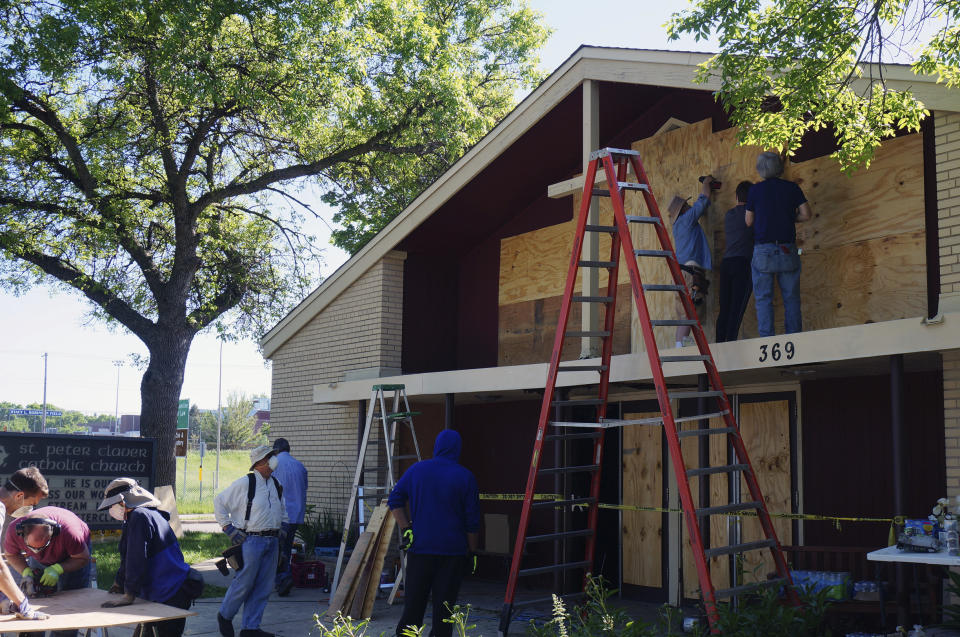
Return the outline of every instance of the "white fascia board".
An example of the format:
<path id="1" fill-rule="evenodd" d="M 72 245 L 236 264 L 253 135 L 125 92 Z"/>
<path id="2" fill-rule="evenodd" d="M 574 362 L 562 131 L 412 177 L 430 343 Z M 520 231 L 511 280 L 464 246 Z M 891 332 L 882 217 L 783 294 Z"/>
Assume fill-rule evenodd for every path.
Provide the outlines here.
<path id="1" fill-rule="evenodd" d="M 815 363 L 833 362 L 902 354 L 960 349 L 960 312 L 944 314 L 942 320 L 932 324 L 925 323 L 922 318 L 914 318 L 714 344 L 710 346 L 720 373 L 768 368 L 775 369 Z M 548 364 L 533 364 L 404 375 L 377 379 L 378 384 L 405 384 L 409 396 L 443 395 L 449 393 L 475 393 L 544 388 Z M 313 403 L 344 403 L 370 398 L 372 380 L 362 380 L 318 385 L 313 388 Z M 649 382 L 652 378 L 646 353 L 612 356 L 610 382 Z M 598 378 L 595 372 L 559 373 L 557 387 L 595 384 Z M 669 378 L 696 375 L 704 372 L 701 362 L 664 365 L 665 376 Z M 696 347 L 662 350 L 661 354 L 698 354 Z M 787 342 L 793 343 L 794 355 L 789 360 L 784 350 Z M 576 361 L 575 365 L 597 363 L 598 359 Z M 780 352 L 780 360 L 773 359 L 774 344 Z M 765 350 L 766 360 L 760 361 Z"/>

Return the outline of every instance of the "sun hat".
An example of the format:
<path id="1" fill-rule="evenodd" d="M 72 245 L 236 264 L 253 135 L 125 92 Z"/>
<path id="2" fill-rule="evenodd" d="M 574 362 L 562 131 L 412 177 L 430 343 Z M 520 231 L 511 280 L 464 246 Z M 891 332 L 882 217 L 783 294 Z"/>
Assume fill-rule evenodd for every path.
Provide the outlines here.
<path id="1" fill-rule="evenodd" d="M 671 223 L 675 223 L 678 217 L 685 209 L 689 208 L 686 199 L 678 196 L 674 196 L 667 208 L 671 221 Z"/>
<path id="2" fill-rule="evenodd" d="M 275 454 L 276 450 L 272 446 L 266 445 L 261 445 L 250 451 L 251 469 L 252 470 L 255 464 L 265 458 Z"/>
<path id="3" fill-rule="evenodd" d="M 162 504 L 153 494 L 144 488 L 135 480 L 131 478 L 118 478 L 108 484 L 104 492 L 104 498 L 96 510 L 105 510 L 117 503 L 122 502 L 125 507 L 133 509 L 143 506 L 158 507 Z"/>

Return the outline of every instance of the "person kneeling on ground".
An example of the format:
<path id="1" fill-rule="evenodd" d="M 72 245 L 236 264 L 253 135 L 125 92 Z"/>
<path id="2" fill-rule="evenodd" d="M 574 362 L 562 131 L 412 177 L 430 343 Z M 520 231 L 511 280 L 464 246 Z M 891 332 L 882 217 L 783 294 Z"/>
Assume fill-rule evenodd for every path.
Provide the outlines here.
<path id="1" fill-rule="evenodd" d="M 136 597 L 186 610 L 203 590 L 202 576 L 186 564 L 177 539 L 169 523 L 169 513 L 158 509 L 161 501 L 131 478 L 118 478 L 108 484 L 98 510 L 108 510 L 111 518 L 123 522 L 121 539 L 119 544 L 120 564 L 109 592 L 115 594 L 124 593 L 119 599 L 105 602 L 101 606 L 108 608 L 133 604 Z M 185 618 L 178 618 L 154 623 L 158 637 L 181 637 L 185 627 Z"/>

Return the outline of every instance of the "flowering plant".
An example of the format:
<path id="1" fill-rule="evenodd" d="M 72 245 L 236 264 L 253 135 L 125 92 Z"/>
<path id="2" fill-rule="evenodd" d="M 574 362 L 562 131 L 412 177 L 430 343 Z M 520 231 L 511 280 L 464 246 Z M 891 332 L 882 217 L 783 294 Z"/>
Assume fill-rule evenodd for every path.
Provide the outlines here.
<path id="1" fill-rule="evenodd" d="M 944 522 L 947 517 L 952 516 L 952 512 L 950 511 L 948 498 L 944 497 L 938 499 L 932 510 L 932 514 L 928 516 L 930 520 L 936 522 L 941 529 L 944 527 Z"/>

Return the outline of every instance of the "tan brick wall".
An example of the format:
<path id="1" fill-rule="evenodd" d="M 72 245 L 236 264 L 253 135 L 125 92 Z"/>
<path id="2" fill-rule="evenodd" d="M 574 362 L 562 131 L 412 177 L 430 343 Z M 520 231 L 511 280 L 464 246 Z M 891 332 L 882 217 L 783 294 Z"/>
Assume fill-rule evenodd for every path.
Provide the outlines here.
<path id="1" fill-rule="evenodd" d="M 936 112 L 934 121 L 936 149 L 939 258 L 941 295 L 951 295 L 960 294 L 960 113 L 946 112 Z M 942 353 L 944 396 L 944 415 L 947 494 L 951 497 L 960 495 L 960 349 Z"/>
<path id="2" fill-rule="evenodd" d="M 947 494 L 951 498 L 960 495 L 960 350 L 951 350 L 942 354 L 944 393 L 944 416 Z"/>
<path id="3" fill-rule="evenodd" d="M 376 367 L 401 368 L 403 253 L 392 252 L 371 268 L 273 354 L 271 422 L 271 438 L 284 437 L 290 441 L 292 454 L 304 463 L 309 473 L 308 503 L 343 515 L 356 464 L 358 405 L 315 405 L 311 400 L 314 385 L 340 381 L 348 371 Z"/>
<path id="4" fill-rule="evenodd" d="M 936 148 L 939 244 L 941 295 L 960 294 L 960 113 L 946 112 L 939 112 L 934 115 Z"/>

